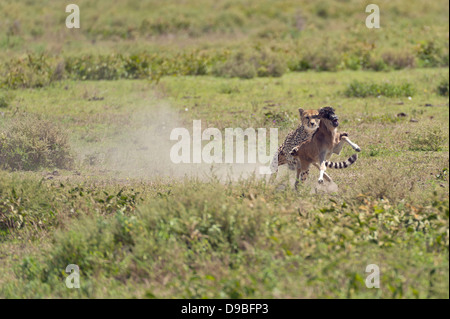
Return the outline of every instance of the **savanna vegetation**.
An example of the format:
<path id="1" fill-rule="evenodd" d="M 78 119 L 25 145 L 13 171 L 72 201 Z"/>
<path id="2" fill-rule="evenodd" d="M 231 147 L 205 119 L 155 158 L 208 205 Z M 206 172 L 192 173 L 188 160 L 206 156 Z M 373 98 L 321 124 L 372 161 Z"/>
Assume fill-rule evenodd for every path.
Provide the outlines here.
<path id="1" fill-rule="evenodd" d="M 380 1 L 381 29 L 366 29 L 365 1 L 236 1 L 232 0 L 156 1 L 77 1 L 81 11 L 81 29 L 66 29 L 65 1 L 1 1 L 0 9 L 0 298 L 407 298 L 449 298 L 449 220 L 448 1 Z M 337 192 L 321 192 L 315 184 L 319 171 L 312 170 L 308 182 L 295 192 L 292 177 L 281 169 L 275 184 L 236 164 L 228 173 L 211 165 L 169 165 L 170 132 L 173 127 L 192 128 L 192 120 L 201 118 L 203 127 L 279 128 L 279 142 L 298 124 L 298 108 L 312 109 L 332 105 L 340 119 L 340 126 L 362 149 L 357 162 L 349 169 L 328 171 L 339 188 Z M 67 289 L 65 268 L 71 263 L 81 267 L 80 289 Z M 380 289 L 368 289 L 365 283 L 368 264 L 377 264 L 381 269 Z M 344 160 L 354 152 L 347 147 L 332 160 Z"/>

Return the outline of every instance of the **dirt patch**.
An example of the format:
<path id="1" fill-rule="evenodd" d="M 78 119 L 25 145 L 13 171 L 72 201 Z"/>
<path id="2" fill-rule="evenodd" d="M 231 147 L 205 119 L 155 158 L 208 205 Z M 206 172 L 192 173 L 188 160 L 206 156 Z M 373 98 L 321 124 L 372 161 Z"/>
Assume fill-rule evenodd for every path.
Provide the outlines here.
<path id="1" fill-rule="evenodd" d="M 311 193 L 314 194 L 320 194 L 337 193 L 339 189 L 337 185 L 337 184 L 332 181 L 331 182 L 325 181 L 322 184 L 316 183 L 312 189 L 311 188 Z"/>

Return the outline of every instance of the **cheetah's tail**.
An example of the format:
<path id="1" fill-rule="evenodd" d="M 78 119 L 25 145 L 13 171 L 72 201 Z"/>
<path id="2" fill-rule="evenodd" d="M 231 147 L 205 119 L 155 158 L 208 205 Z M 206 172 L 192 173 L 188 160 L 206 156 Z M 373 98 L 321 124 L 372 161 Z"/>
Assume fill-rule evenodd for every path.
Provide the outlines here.
<path id="1" fill-rule="evenodd" d="M 275 152 L 274 156 L 270 165 L 270 170 L 272 174 L 278 172 L 278 163 L 279 155 L 279 151 Z"/>

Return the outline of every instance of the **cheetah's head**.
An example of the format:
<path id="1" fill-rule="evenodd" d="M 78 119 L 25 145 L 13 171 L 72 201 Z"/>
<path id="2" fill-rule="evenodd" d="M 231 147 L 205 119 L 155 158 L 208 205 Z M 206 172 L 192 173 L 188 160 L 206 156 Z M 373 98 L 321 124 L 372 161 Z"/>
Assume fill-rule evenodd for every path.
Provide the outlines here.
<path id="1" fill-rule="evenodd" d="M 301 108 L 298 109 L 299 112 L 302 124 L 305 128 L 312 131 L 312 130 L 316 130 L 319 126 L 320 120 L 319 115 L 319 111 L 317 110 L 304 110 Z"/>

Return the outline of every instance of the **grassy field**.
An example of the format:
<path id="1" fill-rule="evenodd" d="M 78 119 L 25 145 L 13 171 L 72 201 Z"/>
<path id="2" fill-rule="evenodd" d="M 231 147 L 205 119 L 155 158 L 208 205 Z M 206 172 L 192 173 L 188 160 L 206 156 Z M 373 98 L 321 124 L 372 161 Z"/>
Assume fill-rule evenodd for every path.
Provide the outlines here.
<path id="1" fill-rule="evenodd" d="M 449 201 L 448 2 L 440 1 L 426 4 L 418 1 L 380 1 L 382 30 L 370 30 L 365 27 L 364 1 L 244 1 L 126 1 L 110 6 L 108 1 L 79 1 L 82 18 L 81 30 L 67 30 L 64 25 L 66 15 L 63 1 L 42 1 L 40 6 L 24 1 L 5 1 L 0 4 L 0 13 L 9 13 L 0 23 L 0 298 L 429 298 L 449 298 Z M 182 126 L 192 131 L 192 120 L 202 120 L 202 128 L 279 128 L 279 143 L 299 123 L 297 108 L 315 109 L 332 105 L 340 119 L 340 126 L 362 149 L 357 162 L 348 169 L 328 171 L 339 188 L 337 192 L 317 191 L 318 170 L 312 170 L 308 181 L 295 192 L 293 174 L 282 168 L 274 184 L 254 173 L 251 165 L 172 164 L 169 155 L 174 141 L 169 140 L 171 129 Z M 67 289 L 65 268 L 71 263 L 80 266 L 80 289 Z M 380 289 L 367 289 L 365 268 L 372 263 L 380 266 Z M 341 155 L 331 157 L 335 161 L 347 159 L 354 151 L 346 145 Z"/>

